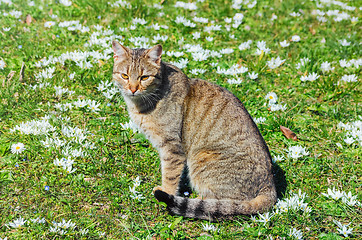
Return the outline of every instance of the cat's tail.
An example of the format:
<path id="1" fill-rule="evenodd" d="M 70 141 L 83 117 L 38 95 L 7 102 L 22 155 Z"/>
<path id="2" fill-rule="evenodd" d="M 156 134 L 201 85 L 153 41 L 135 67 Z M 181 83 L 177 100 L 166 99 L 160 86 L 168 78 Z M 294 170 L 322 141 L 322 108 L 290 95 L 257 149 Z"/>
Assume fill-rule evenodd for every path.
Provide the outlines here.
<path id="1" fill-rule="evenodd" d="M 225 199 L 221 200 L 213 199 L 194 199 L 186 198 L 178 196 L 171 195 L 165 192 L 160 190 L 155 190 L 154 195 L 158 201 L 165 202 L 170 212 L 174 214 L 183 216 L 191 218 L 204 219 L 213 221 L 220 218 L 230 218 L 237 215 L 250 215 L 263 212 L 267 210 L 273 206 L 276 201 L 276 197 L 264 195 L 260 195 L 249 201 L 231 200 Z"/>

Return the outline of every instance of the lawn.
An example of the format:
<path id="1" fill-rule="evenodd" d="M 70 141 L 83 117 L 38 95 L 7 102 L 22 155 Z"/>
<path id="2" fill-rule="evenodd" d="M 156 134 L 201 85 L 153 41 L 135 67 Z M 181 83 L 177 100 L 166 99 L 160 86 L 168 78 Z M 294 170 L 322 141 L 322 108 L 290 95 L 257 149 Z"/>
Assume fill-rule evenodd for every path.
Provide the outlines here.
<path id="1" fill-rule="evenodd" d="M 144 1 L 100 0 L 0 0 L 0 239 L 263 239 L 362 239 L 362 169 L 361 162 L 362 150 L 361 17 L 362 3 L 357 1 L 308 0 L 260 1 L 243 0 Z M 269 147 L 273 160 L 279 195 L 278 203 L 267 213 L 214 222 L 171 216 L 153 196 L 152 189 L 161 183 L 160 164 L 157 151 L 134 127 L 129 120 L 124 100 L 111 80 L 113 63 L 112 39 L 132 48 L 149 48 L 157 44 L 163 45 L 163 61 L 172 63 L 180 68 L 191 78 L 200 78 L 219 84 L 234 93 L 244 104 L 256 122 Z M 295 135 L 294 139 L 281 131 L 280 126 L 288 127 Z"/>

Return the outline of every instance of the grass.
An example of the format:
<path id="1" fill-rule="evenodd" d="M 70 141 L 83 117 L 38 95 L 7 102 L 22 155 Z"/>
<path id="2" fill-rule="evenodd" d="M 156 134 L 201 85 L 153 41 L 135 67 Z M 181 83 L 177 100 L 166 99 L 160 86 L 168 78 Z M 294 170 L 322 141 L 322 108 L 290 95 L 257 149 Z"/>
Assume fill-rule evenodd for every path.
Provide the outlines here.
<path id="1" fill-rule="evenodd" d="M 195 1 L 198 10 L 188 10 L 175 6 L 176 1 L 162 1 L 162 5 L 153 6 L 161 1 L 126 1 L 129 5 L 117 7 L 114 1 L 73 1 L 69 7 L 55 1 L 34 1 L 29 5 L 23 1 L 13 0 L 11 5 L 0 1 L 0 43 L 0 238 L 15 239 L 215 239 L 293 239 L 289 232 L 295 228 L 307 239 L 343 239 L 334 220 L 353 228 L 350 239 L 361 239 L 361 205 L 350 206 L 340 199 L 336 200 L 321 194 L 332 188 L 351 194 L 361 201 L 361 143 L 357 136 L 351 144 L 344 141 L 350 134 L 338 124 L 361 121 L 360 39 L 361 31 L 360 13 L 358 1 L 344 1 L 347 5 L 357 7 L 351 10 L 336 4 L 322 4 L 318 7 L 314 1 L 259 1 L 252 9 L 245 5 L 238 9 L 232 8 L 232 1 Z M 268 145 L 273 157 L 282 156 L 282 160 L 275 163 L 279 188 L 285 190 L 280 200 L 290 199 L 300 190 L 308 195 L 302 199 L 312 209 L 309 213 L 291 208 L 286 212 L 273 215 L 266 223 L 260 222 L 261 217 L 257 215 L 256 220 L 243 216 L 227 221 L 212 223 L 169 215 L 164 206 L 156 201 L 152 194 L 153 187 L 160 184 L 161 176 L 157 152 L 143 136 L 120 125 L 129 121 L 124 101 L 118 92 L 110 100 L 102 94 L 110 90 L 97 90 L 100 83 L 110 80 L 113 62 L 112 53 L 107 51 L 113 37 L 130 47 L 140 47 L 131 37 L 147 37 L 146 46 L 162 43 L 164 51 L 180 51 L 184 53 L 180 58 L 163 54 L 163 61 L 176 62 L 183 58 L 189 61 L 183 71 L 190 77 L 199 77 L 226 87 L 240 98 L 254 119 L 261 117 L 266 118 L 258 126 Z M 27 134 L 11 130 L 23 122 L 37 121 L 46 116 L 53 129 L 41 134 Z M 205 49 L 219 51 L 225 48 L 234 49 L 233 53 L 196 61 L 184 44 L 200 45 Z M 93 52 L 108 54 L 98 58 L 85 57 L 92 67 L 78 67 L 80 55 L 61 62 L 56 60 L 46 65 L 47 60 L 63 55 L 67 52 Z M 218 67 L 229 69 L 234 63 L 248 68 L 248 72 L 234 76 L 217 73 Z M 326 22 L 321 22 L 314 13 L 316 9 L 326 12 L 332 10 L 348 13 L 347 19 L 340 21 L 333 15 L 324 15 Z M 278 103 L 286 106 L 286 110 L 272 111 L 265 97 L 270 91 L 278 95 Z M 54 160 L 69 156 L 75 161 L 72 174 L 54 164 Z M 306 149 L 310 154 L 294 159 L 288 155 L 288 149 L 296 144 Z M 225 22 L 225 18 L 233 18 L 236 13 L 244 13 L 243 23 L 236 28 Z M 94 100 L 99 106 L 93 111 L 87 107 L 76 107 L 73 103 L 79 100 Z M 285 138 L 279 129 L 280 125 L 287 127 L 297 134 L 298 142 Z M 264 41 L 271 50 L 268 54 L 256 55 L 257 41 Z M 178 15 L 195 22 L 196 27 L 188 27 L 174 21 Z M 277 56 L 286 62 L 271 70 L 266 63 Z M 61 22 L 79 20 L 77 30 L 61 27 Z M 51 144 L 48 148 L 41 142 L 47 139 L 60 139 L 65 145 Z M 53 77 L 36 77 L 41 71 L 54 67 Z M 17 154 L 10 150 L 17 142 L 24 143 L 25 150 Z M 314 72 L 320 76 L 314 81 L 301 81 L 300 78 Z M 80 128 L 84 131 L 79 135 L 64 132 L 64 127 Z M 8 225 L 21 217 L 28 221 L 16 228 Z M 205 32 L 204 27 L 219 24 L 222 30 Z M 347 82 L 341 80 L 343 76 L 353 74 L 357 77 L 357 81 Z M 323 72 L 320 65 L 328 60 L 333 70 Z M 250 49 L 240 50 L 238 45 L 252 39 Z M 344 68 L 339 62 L 343 60 L 360 62 Z M 144 25 L 131 23 L 134 18 L 143 18 L 148 22 Z M 209 23 L 200 23 L 192 20 L 194 16 L 207 18 Z M 169 36 L 167 40 L 151 41 L 157 34 Z M 190 73 L 194 69 L 205 69 L 206 73 L 197 75 Z M 71 109 L 60 110 L 58 106 L 69 103 L 73 104 Z M 241 84 L 228 84 L 230 78 L 242 79 Z M 259 77 L 253 81 L 246 74 L 255 71 Z M 304 65 L 296 66 L 304 57 L 311 60 Z M 56 94 L 55 87 L 63 87 L 65 94 Z M 278 43 L 285 40 L 291 45 L 284 48 Z M 293 34 L 301 37 L 299 42 L 291 41 Z M 82 150 L 80 155 L 71 156 L 72 150 Z M 214 226 L 217 230 L 205 230 L 205 224 Z M 129 190 L 134 186 L 138 194 L 138 199 Z M 201 32 L 200 39 L 192 39 L 195 32 Z M 347 40 L 351 45 L 343 46 L 338 40 Z M 43 25 L 49 21 L 54 21 L 54 25 L 48 28 Z M 161 29 L 150 28 L 151 24 L 159 24 Z M 92 45 L 90 40 L 95 37 L 100 40 Z M 31 222 L 38 217 L 45 223 Z M 88 31 L 80 31 L 81 27 L 89 27 Z M 31 22 L 26 22 L 27 15 L 31 15 Z M 17 19 L 15 10 L 22 13 Z M 214 37 L 211 42 L 205 37 Z M 80 135 L 85 139 L 79 142 Z M 74 78 L 68 76 L 74 72 Z"/>

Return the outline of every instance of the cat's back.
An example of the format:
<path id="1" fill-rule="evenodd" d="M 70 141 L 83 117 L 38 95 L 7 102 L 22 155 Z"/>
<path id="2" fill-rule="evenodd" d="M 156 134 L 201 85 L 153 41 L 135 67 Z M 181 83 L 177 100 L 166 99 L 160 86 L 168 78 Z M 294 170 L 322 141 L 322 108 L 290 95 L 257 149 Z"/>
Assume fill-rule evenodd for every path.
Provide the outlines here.
<path id="1" fill-rule="evenodd" d="M 197 148 L 205 148 L 209 147 L 213 149 L 219 148 L 221 149 L 226 148 L 238 150 L 241 146 L 245 152 L 246 149 L 253 153 L 252 147 L 256 151 L 260 151 L 264 153 L 267 147 L 257 127 L 246 109 L 239 99 L 226 89 L 204 80 L 198 79 L 191 79 L 189 92 L 185 102 L 185 108 L 184 133 L 187 148 L 197 152 Z"/>

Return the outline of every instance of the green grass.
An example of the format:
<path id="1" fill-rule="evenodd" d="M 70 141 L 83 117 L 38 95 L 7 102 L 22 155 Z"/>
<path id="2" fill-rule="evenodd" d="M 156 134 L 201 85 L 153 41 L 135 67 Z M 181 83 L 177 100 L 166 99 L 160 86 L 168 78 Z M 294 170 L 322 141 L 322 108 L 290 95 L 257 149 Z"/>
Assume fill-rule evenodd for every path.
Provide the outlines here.
<path id="1" fill-rule="evenodd" d="M 194 1 L 199 9 L 195 11 L 175 7 L 176 1 L 162 1 L 162 10 L 152 6 L 161 1 L 127 1 L 131 7 L 115 7 L 105 1 L 72 1 L 72 6 L 65 6 L 56 1 L 34 1 L 34 7 L 23 1 L 13 0 L 13 4 L 0 3 L 0 58 L 6 65 L 0 68 L 0 238 L 17 239 L 228 239 L 294 239 L 288 234 L 292 228 L 302 231 L 304 239 L 341 239 L 335 220 L 354 228 L 348 238 L 361 239 L 361 205 L 350 206 L 338 200 L 322 196 L 329 188 L 352 193 L 361 203 L 361 142 L 355 141 L 351 144 L 346 144 L 347 131 L 337 125 L 341 122 L 349 123 L 361 120 L 361 67 L 341 67 L 339 60 L 360 59 L 361 16 L 358 1 L 344 1 L 347 5 L 357 7 L 353 10 L 344 10 L 336 4 L 316 6 L 314 1 L 260 1 L 251 9 L 244 4 L 240 10 L 231 8 L 232 1 Z M 156 44 L 151 41 L 157 34 L 169 36 L 166 41 L 156 41 L 163 45 L 164 51 L 183 51 L 182 57 L 163 55 L 163 61 L 178 61 L 182 58 L 190 60 L 183 70 L 190 77 L 198 77 L 217 83 L 233 92 L 241 100 L 254 118 L 265 117 L 265 121 L 258 126 L 268 145 L 272 156 L 283 156 L 283 160 L 275 163 L 279 189 L 284 190 L 281 200 L 290 198 L 300 190 L 307 195 L 303 201 L 312 209 L 310 213 L 291 209 L 286 213 L 276 214 L 265 224 L 241 215 L 233 220 L 213 223 L 169 215 L 164 206 L 156 201 L 151 193 L 153 188 L 161 183 L 158 153 L 143 136 L 120 125 L 129 121 L 125 103 L 118 92 L 109 100 L 97 88 L 102 81 L 111 80 L 113 62 L 112 53 L 100 59 L 86 58 L 94 66 L 87 68 L 78 67 L 73 60 L 51 63 L 46 66 L 36 67 L 40 60 L 76 51 L 97 51 L 101 53 L 110 48 L 113 35 L 128 47 L 139 47 L 132 42 L 131 37 L 147 37 L 149 46 Z M 46 134 L 25 134 L 11 130 L 23 122 L 40 119 L 46 115 L 54 129 Z M 235 52 L 219 57 L 210 57 L 203 61 L 195 61 L 191 53 L 182 47 L 186 44 L 199 44 L 205 49 L 218 51 L 229 47 Z M 67 157 L 66 146 L 71 150 L 83 150 L 84 156 L 73 157 L 75 172 L 69 174 L 61 167 L 54 164 L 54 160 Z M 80 99 L 93 100 L 100 104 L 98 112 L 73 106 L 70 110 L 60 111 L 55 104 L 73 103 Z M 237 63 L 248 68 L 248 73 L 258 72 L 257 80 L 251 80 L 246 73 L 230 76 L 217 73 L 217 67 L 211 63 L 226 69 Z M 327 22 L 320 22 L 313 12 L 316 8 L 322 11 L 339 10 L 349 14 L 349 20 L 333 21 L 334 16 L 325 15 Z M 64 126 L 85 129 L 85 140 L 80 142 L 61 131 Z M 276 92 L 279 104 L 286 105 L 286 110 L 271 111 L 265 96 L 270 92 Z M 288 148 L 297 145 L 304 147 L 310 155 L 294 159 L 288 156 Z M 89 31 L 71 30 L 58 25 L 62 22 L 76 20 L 84 27 L 89 27 Z M 51 227 L 63 220 L 75 223 L 76 227 L 63 228 L 65 234 L 51 232 Z M 109 34 L 102 32 L 96 37 L 106 43 L 90 45 L 91 34 L 99 32 L 94 25 L 115 31 Z M 243 23 L 236 29 L 223 20 L 232 17 L 237 13 L 244 13 Z M 286 139 L 279 129 L 280 125 L 287 127 L 296 133 L 299 140 Z M 269 54 L 255 55 L 258 41 L 264 41 L 271 50 Z M 278 56 L 286 62 L 274 69 L 269 69 L 266 62 Z M 63 140 L 66 145 L 46 147 L 42 142 L 47 138 Z M 45 79 L 35 78 L 41 71 L 55 66 L 53 77 Z M 195 22 L 196 27 L 187 27 L 174 21 L 178 15 Z M 137 176 L 141 182 L 136 189 L 142 197 L 134 200 L 130 191 Z M 26 149 L 18 154 L 11 153 L 11 145 L 22 142 Z M 28 221 L 22 226 L 16 229 L 7 225 L 20 217 Z M 301 82 L 300 78 L 314 72 L 320 76 L 317 80 Z M 134 30 L 130 29 L 133 18 L 143 18 L 148 22 L 144 25 L 137 24 Z M 74 92 L 57 96 L 54 86 L 60 86 Z M 204 26 L 221 25 L 221 31 L 204 32 Z M 329 61 L 334 70 L 325 72 L 321 71 L 321 63 Z M 343 82 L 342 75 L 357 75 L 357 82 Z M 237 47 L 248 40 L 252 40 L 250 48 L 242 51 Z M 199 23 L 192 20 L 194 16 L 208 18 L 208 23 Z M 241 78 L 242 84 L 228 84 L 228 78 Z M 190 72 L 196 68 L 206 69 L 204 74 L 194 75 Z M 310 60 L 305 66 L 295 67 L 303 57 Z M 278 43 L 286 39 L 291 45 L 283 49 Z M 212 224 L 217 230 L 203 230 L 204 224 Z M 32 223 L 30 219 L 45 218 L 45 223 Z M 11 16 L 13 10 L 21 11 L 22 15 L 18 18 Z M 24 78 L 19 79 L 22 63 L 25 63 Z M 54 21 L 55 25 L 48 28 L 43 26 L 46 21 Z M 293 35 L 301 36 L 299 42 L 290 42 Z M 201 32 L 201 39 L 193 39 L 193 32 Z M 339 41 L 345 39 L 350 42 L 350 46 L 342 46 Z M 33 18 L 29 26 L 25 21 L 27 14 Z M 158 30 L 148 27 L 157 23 L 162 27 Z M 297 17 L 290 16 L 292 12 L 300 13 Z M 204 39 L 209 36 L 214 38 L 211 42 Z M 89 231 L 82 236 L 81 229 Z M 74 80 L 68 77 L 75 72 Z M 350 17 L 360 17 L 356 22 Z M 224 25 L 230 25 L 229 32 Z M 273 14 L 278 17 L 271 21 Z"/>

